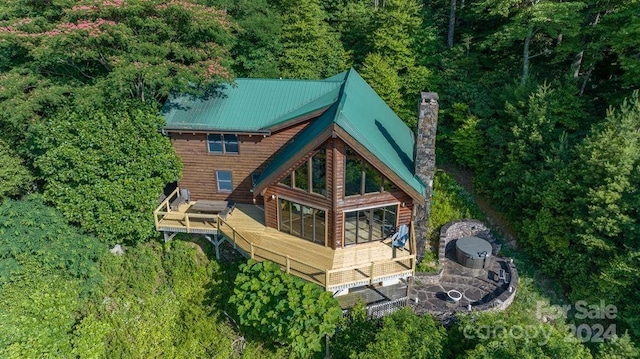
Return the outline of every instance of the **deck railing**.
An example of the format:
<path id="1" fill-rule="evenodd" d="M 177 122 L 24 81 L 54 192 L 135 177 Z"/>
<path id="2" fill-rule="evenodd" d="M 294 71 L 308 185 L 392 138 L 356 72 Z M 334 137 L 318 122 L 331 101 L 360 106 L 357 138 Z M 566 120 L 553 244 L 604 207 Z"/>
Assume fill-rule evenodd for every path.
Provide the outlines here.
<path id="1" fill-rule="evenodd" d="M 410 255 L 387 260 L 372 262 L 363 265 L 327 270 L 327 282 L 325 286 L 326 290 L 337 290 L 364 285 L 371 285 L 385 280 L 408 276 L 412 276 L 415 263 L 415 255 Z"/>
<path id="2" fill-rule="evenodd" d="M 268 260 L 277 264 L 286 272 L 320 285 L 329 290 L 337 290 L 362 285 L 369 285 L 389 279 L 412 275 L 415 264 L 415 255 L 405 256 L 383 261 L 371 262 L 364 265 L 327 270 L 312 266 L 288 255 L 282 254 L 265 247 L 252 243 L 224 220 L 218 217 L 218 229 L 228 236 L 234 248 L 240 247 L 250 258 L 261 261 Z"/>
<path id="3" fill-rule="evenodd" d="M 220 231 L 226 234 L 234 248 L 239 248 L 243 250 L 248 257 L 259 261 L 268 260 L 279 265 L 283 271 L 320 285 L 326 288 L 326 270 L 312 266 L 302 261 L 288 255 L 282 254 L 260 245 L 252 243 L 222 218 L 218 218 L 218 227 Z"/>
<path id="4" fill-rule="evenodd" d="M 218 215 L 214 214 L 189 213 L 171 209 L 171 203 L 178 198 L 180 189 L 176 188 L 166 199 L 161 202 L 154 212 L 154 220 L 157 231 L 165 228 L 178 230 L 181 232 L 191 233 L 194 228 L 196 228 L 200 231 L 208 229 L 211 231 L 217 230 L 217 222 Z M 167 220 L 163 224 L 161 220 Z"/>
<path id="5" fill-rule="evenodd" d="M 355 266 L 335 269 L 323 269 L 308 264 L 289 255 L 280 253 L 255 243 L 237 230 L 222 218 L 215 214 L 209 214 L 189 213 L 171 210 L 171 202 L 178 197 L 179 189 L 176 189 L 160 204 L 154 212 L 155 225 L 157 230 L 174 230 L 189 233 L 196 229 L 200 232 L 205 228 L 209 228 L 213 231 L 225 234 L 233 247 L 240 250 L 248 257 L 259 261 L 268 260 L 278 264 L 285 272 L 322 286 L 327 290 L 334 291 L 362 285 L 369 285 L 390 279 L 411 276 L 415 269 L 415 234 L 412 222 L 410 228 L 409 255 Z"/>

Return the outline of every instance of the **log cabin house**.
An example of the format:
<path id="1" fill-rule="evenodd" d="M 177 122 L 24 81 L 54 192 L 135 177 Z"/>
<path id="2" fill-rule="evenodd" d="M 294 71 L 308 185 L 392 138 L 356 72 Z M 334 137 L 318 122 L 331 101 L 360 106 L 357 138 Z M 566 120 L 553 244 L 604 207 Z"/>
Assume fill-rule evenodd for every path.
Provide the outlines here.
<path id="1" fill-rule="evenodd" d="M 156 228 L 165 233 L 165 241 L 182 232 L 203 234 L 217 247 L 224 239 L 248 257 L 276 262 L 287 272 L 320 285 L 337 295 L 359 286 L 391 284 L 414 274 L 417 250 L 414 229 L 414 209 L 428 201 L 433 168 L 427 170 L 427 177 L 416 175 L 415 163 L 416 141 L 414 134 L 361 77 L 354 69 L 323 80 L 239 79 L 233 86 L 225 85 L 208 97 L 177 96 L 168 100 L 163 109 L 167 124 L 164 128 L 184 166 L 178 187 L 155 211 Z M 408 226 L 410 236 L 405 246 L 393 247 L 390 239 L 402 225 Z M 423 106 L 430 95 L 423 93 Z M 433 167 L 433 155 L 426 161 Z"/>

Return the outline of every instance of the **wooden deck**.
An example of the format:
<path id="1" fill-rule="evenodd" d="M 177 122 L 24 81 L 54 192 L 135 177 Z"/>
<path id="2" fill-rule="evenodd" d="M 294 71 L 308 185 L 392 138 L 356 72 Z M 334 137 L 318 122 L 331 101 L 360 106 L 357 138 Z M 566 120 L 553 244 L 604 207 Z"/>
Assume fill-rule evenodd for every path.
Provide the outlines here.
<path id="1" fill-rule="evenodd" d="M 225 239 L 249 257 L 260 261 L 269 260 L 280 265 L 283 270 L 306 280 L 320 285 L 331 291 L 372 284 L 395 278 L 405 278 L 414 274 L 415 258 L 413 251 L 413 232 L 408 250 L 395 249 L 395 254 L 389 240 L 347 247 L 334 250 L 282 232 L 264 225 L 264 210 L 260 206 L 239 204 L 224 220 L 216 215 L 189 213 L 189 208 L 197 202 L 182 205 L 175 211 L 170 210 L 168 203 L 163 203 L 154 213 L 157 230 L 167 233 L 195 233 L 223 235 Z"/>

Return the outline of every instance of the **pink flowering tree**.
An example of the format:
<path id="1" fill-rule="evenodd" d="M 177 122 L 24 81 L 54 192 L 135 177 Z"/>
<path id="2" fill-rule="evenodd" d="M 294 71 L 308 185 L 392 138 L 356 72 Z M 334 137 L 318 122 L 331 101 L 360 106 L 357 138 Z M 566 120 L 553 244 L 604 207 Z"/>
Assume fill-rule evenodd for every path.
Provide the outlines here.
<path id="1" fill-rule="evenodd" d="M 71 87 L 93 85 L 107 90 L 109 96 L 161 101 L 173 90 L 197 89 L 206 83 L 230 81 L 231 76 L 227 69 L 229 62 L 227 51 L 231 38 L 231 25 L 225 12 L 202 4 L 196 0 L 93 0 L 42 2 L 11 0 L 0 12 L 0 68 L 1 72 L 20 71 L 44 78 L 57 84 Z"/>

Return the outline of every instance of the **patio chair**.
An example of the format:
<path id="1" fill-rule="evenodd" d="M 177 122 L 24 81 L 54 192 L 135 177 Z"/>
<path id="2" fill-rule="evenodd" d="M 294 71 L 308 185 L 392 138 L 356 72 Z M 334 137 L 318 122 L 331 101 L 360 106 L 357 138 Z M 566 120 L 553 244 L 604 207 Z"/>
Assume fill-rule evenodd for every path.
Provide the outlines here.
<path id="1" fill-rule="evenodd" d="M 180 197 L 184 198 L 185 203 L 189 204 L 190 202 L 190 190 L 186 188 L 182 188 L 181 190 L 180 188 Z"/>
<path id="2" fill-rule="evenodd" d="M 188 189 L 184 188 L 180 189 L 179 196 L 174 199 L 170 202 L 170 209 L 173 210 L 177 210 L 181 207 L 179 206 L 184 203 L 189 204 L 190 202 L 190 192 Z"/>
<path id="3" fill-rule="evenodd" d="M 408 225 L 404 224 L 400 226 L 398 231 L 391 237 L 392 241 L 392 246 L 395 247 L 404 248 L 408 239 L 409 239 L 409 230 Z"/>

